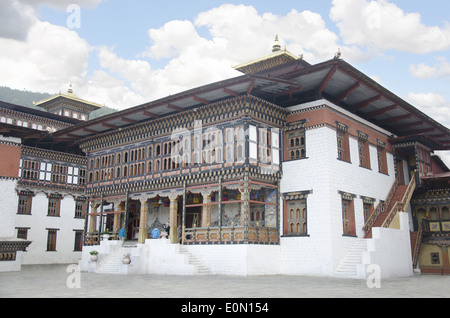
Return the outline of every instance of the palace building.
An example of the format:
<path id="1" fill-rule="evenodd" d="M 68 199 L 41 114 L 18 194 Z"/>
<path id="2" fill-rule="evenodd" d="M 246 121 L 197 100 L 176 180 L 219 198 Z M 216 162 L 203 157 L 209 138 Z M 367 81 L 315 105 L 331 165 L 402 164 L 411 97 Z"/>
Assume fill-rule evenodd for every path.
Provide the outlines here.
<path id="1" fill-rule="evenodd" d="M 48 201 L 47 216 L 58 214 L 54 207 L 64 198 L 70 198 L 70 222 L 59 213 L 61 228 L 46 226 L 48 236 L 59 237 L 55 244 L 73 244 L 82 270 L 102 273 L 197 274 L 254 275 L 277 274 L 366 278 L 375 264 L 382 278 L 410 276 L 414 269 L 427 273 L 448 274 L 450 270 L 448 248 L 450 227 L 449 170 L 433 151 L 450 150 L 450 131 L 353 67 L 337 55 L 331 60 L 312 65 L 280 47 L 277 39 L 270 55 L 234 67 L 243 75 L 196 88 L 94 119 L 76 122 L 27 142 L 23 127 L 15 136 L 16 129 L 9 123 L 5 131 L 26 142 L 14 141 L 20 161 L 15 164 L 19 177 L 11 175 L 11 201 L 18 200 L 10 215 L 18 233 L 30 232 L 39 224 L 19 225 L 18 220 L 31 209 L 33 217 Z M 39 104 L 57 116 L 65 114 L 67 104 L 63 98 L 51 98 Z M 87 106 L 78 107 L 77 120 L 94 109 Z M 33 251 L 34 240 L 28 237 L 31 243 L 22 258 Z M 154 239 L 151 232 L 157 228 L 163 239 Z M 130 254 L 131 264 L 121 263 L 124 254 Z M 98 260 L 92 261 L 89 254 L 98 251 Z M 37 251 L 34 261 L 40 260 Z"/>

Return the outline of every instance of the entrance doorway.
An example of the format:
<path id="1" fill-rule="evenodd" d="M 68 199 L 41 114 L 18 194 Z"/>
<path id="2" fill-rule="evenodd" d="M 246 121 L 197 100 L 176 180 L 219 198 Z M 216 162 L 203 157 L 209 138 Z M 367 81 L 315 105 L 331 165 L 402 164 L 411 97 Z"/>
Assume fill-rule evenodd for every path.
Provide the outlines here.
<path id="1" fill-rule="evenodd" d="M 124 220 L 127 222 L 126 227 L 127 231 L 127 235 L 126 239 L 129 240 L 133 240 L 138 239 L 139 235 L 140 213 L 140 211 L 141 205 L 139 200 L 130 200 L 129 203 L 127 216 L 127 220 Z"/>
<path id="2" fill-rule="evenodd" d="M 201 217 L 202 207 L 187 207 L 186 210 L 186 228 L 190 228 L 197 227 L 201 226 Z"/>

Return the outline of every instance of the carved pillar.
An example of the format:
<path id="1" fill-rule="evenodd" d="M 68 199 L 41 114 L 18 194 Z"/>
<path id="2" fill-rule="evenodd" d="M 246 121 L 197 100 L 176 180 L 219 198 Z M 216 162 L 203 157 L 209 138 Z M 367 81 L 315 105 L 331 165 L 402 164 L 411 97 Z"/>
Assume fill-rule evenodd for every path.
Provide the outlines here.
<path id="1" fill-rule="evenodd" d="M 112 231 L 114 232 L 118 232 L 120 230 L 121 222 L 120 223 L 121 216 L 124 210 L 124 205 L 123 205 L 120 203 L 116 205 L 114 205 L 114 212 L 113 227 Z"/>
<path id="2" fill-rule="evenodd" d="M 145 243 L 145 239 L 147 238 L 147 233 L 148 213 L 148 204 L 147 199 L 145 199 L 140 201 L 140 219 L 139 232 L 138 243 Z"/>
<path id="3" fill-rule="evenodd" d="M 94 232 L 96 228 L 97 218 L 97 211 L 98 205 L 93 202 L 92 201 L 90 205 L 91 211 L 89 217 L 89 233 L 93 233 Z"/>
<path id="4" fill-rule="evenodd" d="M 207 204 L 202 206 L 202 214 L 201 227 L 208 227 L 210 223 L 211 217 L 211 205 L 208 204 L 211 203 L 211 196 L 208 194 L 203 194 L 203 204 Z"/>
<path id="5" fill-rule="evenodd" d="M 178 202 L 177 198 L 170 198 L 170 205 L 169 222 L 170 230 L 169 237 L 170 243 L 176 243 L 177 241 L 177 216 Z"/>

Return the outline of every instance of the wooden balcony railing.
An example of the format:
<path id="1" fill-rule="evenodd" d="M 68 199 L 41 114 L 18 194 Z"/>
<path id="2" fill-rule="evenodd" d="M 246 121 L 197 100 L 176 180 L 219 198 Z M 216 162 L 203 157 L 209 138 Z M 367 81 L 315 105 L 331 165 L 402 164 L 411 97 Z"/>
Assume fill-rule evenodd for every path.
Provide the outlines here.
<path id="1" fill-rule="evenodd" d="M 244 233 L 246 227 L 242 226 L 225 226 L 227 227 L 201 228 L 186 228 L 184 232 L 184 237 L 183 244 L 237 244 L 241 243 L 262 244 L 279 244 L 279 234 L 276 228 L 249 226 L 247 233 Z"/>

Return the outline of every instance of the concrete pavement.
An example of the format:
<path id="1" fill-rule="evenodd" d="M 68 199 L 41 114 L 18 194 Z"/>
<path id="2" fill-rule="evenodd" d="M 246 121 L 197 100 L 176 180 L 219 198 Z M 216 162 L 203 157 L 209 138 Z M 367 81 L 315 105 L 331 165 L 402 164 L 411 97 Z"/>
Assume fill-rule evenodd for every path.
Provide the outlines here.
<path id="1" fill-rule="evenodd" d="M 78 272 L 76 265 L 23 265 L 21 272 L 10 272 L 0 273 L 0 298 L 56 298 L 60 297 L 69 298 L 108 298 L 112 297 L 129 298 L 268 298 L 386 298 L 416 298 L 420 297 L 445 298 L 450 298 L 450 276 L 416 275 L 412 277 L 381 280 L 379 288 L 369 288 L 365 280 L 359 280 L 332 278 L 278 275 L 272 276 L 251 276 L 247 277 L 233 276 L 180 276 L 136 275 L 112 275 Z"/>

